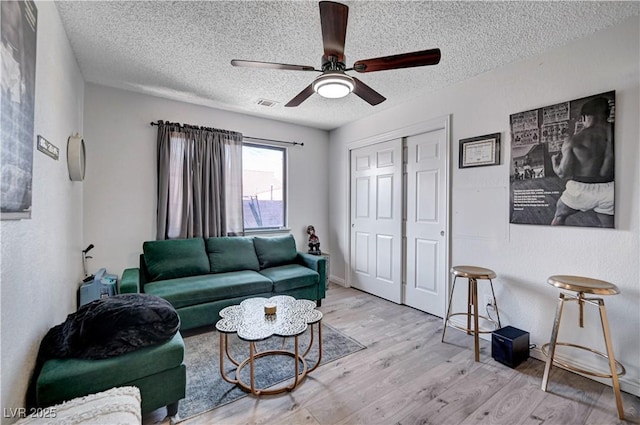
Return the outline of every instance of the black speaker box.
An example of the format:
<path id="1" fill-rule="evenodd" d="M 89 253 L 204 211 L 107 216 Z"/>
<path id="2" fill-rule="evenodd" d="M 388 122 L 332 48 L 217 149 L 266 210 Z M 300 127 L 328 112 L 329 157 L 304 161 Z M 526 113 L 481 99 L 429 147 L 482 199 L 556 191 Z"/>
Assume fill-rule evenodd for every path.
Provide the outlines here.
<path id="1" fill-rule="evenodd" d="M 524 361 L 528 359 L 529 355 L 529 333 L 511 326 L 507 326 L 492 332 L 492 357 L 497 361 L 509 367 L 514 368 Z"/>

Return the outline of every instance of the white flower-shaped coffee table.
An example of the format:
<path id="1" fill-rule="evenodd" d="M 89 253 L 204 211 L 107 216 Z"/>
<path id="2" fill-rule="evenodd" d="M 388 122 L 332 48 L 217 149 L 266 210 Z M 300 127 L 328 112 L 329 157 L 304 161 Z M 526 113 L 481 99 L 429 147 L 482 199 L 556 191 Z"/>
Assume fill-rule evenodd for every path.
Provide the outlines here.
<path id="1" fill-rule="evenodd" d="M 292 390 L 311 372 L 317 368 L 320 363 L 322 354 L 322 330 L 321 323 L 323 315 L 316 307 L 316 302 L 308 300 L 298 300 L 289 296 L 283 295 L 270 298 L 251 298 L 243 301 L 238 305 L 227 307 L 220 312 L 221 319 L 216 323 L 216 328 L 220 334 L 220 373 L 224 380 L 238 386 L 242 389 L 255 395 L 274 394 Z M 291 385 L 277 388 L 261 389 L 255 387 L 255 359 L 274 355 L 285 355 L 299 360 L 294 362 L 294 380 Z M 294 351 L 283 350 L 272 350 L 258 351 L 255 343 L 273 336 L 288 337 L 294 337 Z M 241 362 L 231 356 L 228 349 L 228 335 L 236 332 L 240 339 L 249 342 L 249 357 Z M 314 340 L 314 324 L 318 328 L 318 359 L 313 368 L 309 369 L 305 358 L 313 346 Z M 301 355 L 297 338 L 311 326 L 311 337 L 309 345 Z M 225 355 L 236 367 L 236 378 L 232 379 L 225 374 Z M 240 372 L 248 363 L 250 367 L 250 384 L 243 382 L 240 377 Z M 271 315 L 265 314 L 265 307 L 268 303 L 276 306 L 276 313 Z M 298 364 L 302 362 L 302 371 Z"/>

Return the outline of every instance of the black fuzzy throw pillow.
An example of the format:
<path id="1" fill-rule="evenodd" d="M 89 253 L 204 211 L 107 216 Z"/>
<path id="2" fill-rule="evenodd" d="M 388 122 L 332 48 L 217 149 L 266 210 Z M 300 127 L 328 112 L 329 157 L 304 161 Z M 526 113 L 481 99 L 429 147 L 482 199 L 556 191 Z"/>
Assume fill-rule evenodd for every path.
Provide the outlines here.
<path id="1" fill-rule="evenodd" d="M 41 343 L 40 352 L 48 358 L 66 358 L 99 359 L 111 357 L 134 351 L 139 348 L 164 342 L 172 338 L 179 329 L 180 323 L 178 314 L 169 302 L 159 297 L 146 294 L 124 294 L 94 301 L 83 306 L 76 312 L 69 315 L 65 321 L 49 330 Z"/>

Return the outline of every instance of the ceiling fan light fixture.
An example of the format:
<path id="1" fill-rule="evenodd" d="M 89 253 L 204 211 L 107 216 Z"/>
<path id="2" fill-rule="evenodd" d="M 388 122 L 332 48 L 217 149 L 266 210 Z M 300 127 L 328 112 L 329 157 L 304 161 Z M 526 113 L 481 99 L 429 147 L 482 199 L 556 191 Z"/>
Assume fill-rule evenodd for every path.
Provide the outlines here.
<path id="1" fill-rule="evenodd" d="M 355 84 L 353 79 L 349 76 L 341 72 L 325 72 L 325 73 L 317 77 L 312 84 L 313 90 L 321 96 L 327 98 L 341 98 L 346 96 L 353 91 Z"/>

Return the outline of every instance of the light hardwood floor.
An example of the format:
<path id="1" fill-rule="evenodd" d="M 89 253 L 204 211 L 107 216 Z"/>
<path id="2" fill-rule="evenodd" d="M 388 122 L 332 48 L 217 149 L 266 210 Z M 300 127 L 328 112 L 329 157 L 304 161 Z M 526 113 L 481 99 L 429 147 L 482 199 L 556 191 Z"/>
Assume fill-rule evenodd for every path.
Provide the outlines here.
<path id="1" fill-rule="evenodd" d="M 257 398 L 249 396 L 185 421 L 183 425 L 222 424 L 322 425 L 327 424 L 470 424 L 543 425 L 640 423 L 640 398 L 623 393 L 626 421 L 618 421 L 612 388 L 557 368 L 552 370 L 548 392 L 543 392 L 540 387 L 544 363 L 531 358 L 513 370 L 491 359 L 489 341 L 481 341 L 481 362 L 473 362 L 473 337 L 452 328 L 448 328 L 445 343 L 441 343 L 442 319 L 379 298 L 357 290 L 331 285 L 321 309 L 325 321 L 365 345 L 367 349 L 317 368 L 294 392 Z M 170 422 L 158 411 L 145 418 L 145 424 Z"/>

